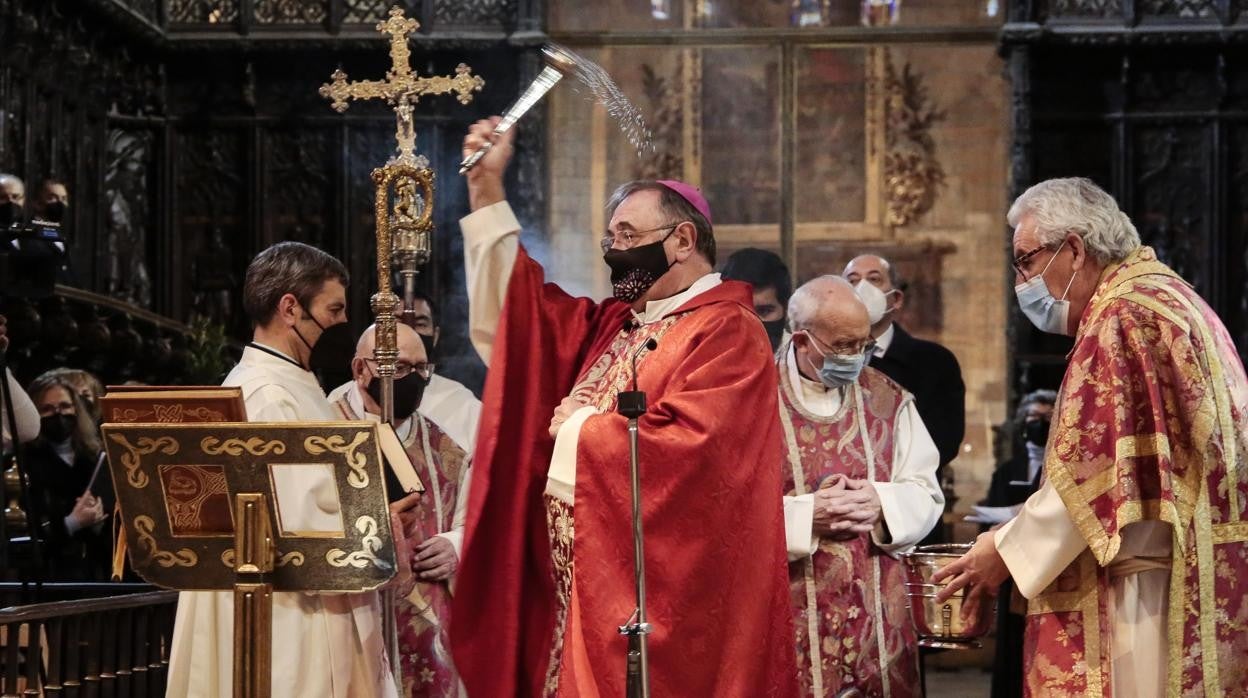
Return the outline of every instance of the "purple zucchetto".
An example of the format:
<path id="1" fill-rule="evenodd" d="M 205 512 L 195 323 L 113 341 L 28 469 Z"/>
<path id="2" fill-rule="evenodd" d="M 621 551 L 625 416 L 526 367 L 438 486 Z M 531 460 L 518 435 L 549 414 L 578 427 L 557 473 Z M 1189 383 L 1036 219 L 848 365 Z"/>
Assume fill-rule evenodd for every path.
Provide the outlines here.
<path id="1" fill-rule="evenodd" d="M 658 183 L 677 193 L 705 217 L 708 223 L 713 225 L 709 204 L 701 193 L 699 189 L 689 184 L 675 180 L 658 180 Z"/>

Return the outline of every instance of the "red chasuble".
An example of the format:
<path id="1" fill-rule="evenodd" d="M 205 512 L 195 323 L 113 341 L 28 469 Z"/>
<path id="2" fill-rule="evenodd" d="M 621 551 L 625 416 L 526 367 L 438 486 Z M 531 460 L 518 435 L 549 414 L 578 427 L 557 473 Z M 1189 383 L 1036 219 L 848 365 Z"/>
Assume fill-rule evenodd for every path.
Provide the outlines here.
<path id="1" fill-rule="evenodd" d="M 788 602 L 782 505 L 780 499 L 782 449 L 775 391 L 776 376 L 766 335 L 752 312 L 750 291 L 745 284 L 725 282 L 678 308 L 655 349 L 638 359 L 639 388 L 648 392 L 649 411 L 640 419 L 644 532 L 650 620 L 656 628 L 648 643 L 653 696 L 790 696 L 796 694 L 792 623 Z M 509 284 L 486 384 L 464 546 L 454 602 L 453 653 L 471 696 L 545 696 L 552 656 L 562 656 L 554 640 L 568 636 L 562 625 L 543 496 L 553 444 L 547 430 L 554 409 L 591 371 L 630 328 L 631 314 L 626 303 L 573 298 L 543 280 L 542 270 L 521 248 Z M 624 696 L 626 640 L 616 630 L 635 608 L 626 419 L 612 411 L 590 417 L 580 430 L 575 489 L 574 581 L 570 592 L 578 607 L 573 660 L 560 667 L 559 695 Z"/>
<path id="2" fill-rule="evenodd" d="M 1111 695 L 1112 621 L 1107 614 L 1111 580 L 1107 566 L 1119 552 L 1122 528 L 1137 521 L 1164 521 L 1172 525 L 1173 543 L 1167 638 L 1169 696 L 1230 696 L 1248 693 L 1248 518 L 1248 379 L 1223 324 L 1193 289 L 1143 246 L 1122 263 L 1106 270 L 1080 324 L 1059 397 L 1045 468 L 1089 548 L 1030 604 L 1026 634 L 1026 691 L 1032 696 Z"/>
<path id="3" fill-rule="evenodd" d="M 429 582 L 417 581 L 412 591 L 395 604 L 404 695 L 410 698 L 443 698 L 457 695 L 459 678 L 450 655 L 449 634 L 452 595 L 447 582 Z M 463 469 L 468 465 L 466 452 L 430 420 L 420 417 L 402 444 L 426 489 L 413 512 L 420 528 L 411 537 L 417 543 L 452 529 Z M 347 420 L 361 420 L 364 416 L 356 414 L 345 396 L 332 404 Z"/>
<path id="4" fill-rule="evenodd" d="M 845 689 L 856 688 L 865 696 L 913 697 L 921 694 L 916 633 L 909 615 L 901 563 L 875 546 L 867 534 L 844 541 L 821 539 L 813 556 L 790 563 L 791 602 L 795 613 L 799 676 L 803 694 L 817 698 L 835 695 Z M 898 385 L 878 370 L 865 367 L 858 381 L 847 391 L 840 410 L 829 418 L 812 414 L 802 407 L 781 363 L 781 409 L 788 455 L 784 493 L 792 497 L 816 491 L 824 479 L 835 474 L 874 481 L 890 481 L 895 447 L 895 428 L 900 411 L 913 399 Z"/>

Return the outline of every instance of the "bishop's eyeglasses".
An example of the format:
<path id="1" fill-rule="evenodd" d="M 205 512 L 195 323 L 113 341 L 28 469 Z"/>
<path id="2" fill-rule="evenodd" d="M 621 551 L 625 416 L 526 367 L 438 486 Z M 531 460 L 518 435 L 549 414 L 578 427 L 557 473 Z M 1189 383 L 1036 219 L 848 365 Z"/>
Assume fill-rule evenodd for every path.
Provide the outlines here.
<path id="1" fill-rule="evenodd" d="M 681 224 L 682 221 L 645 230 L 629 232 L 628 230 L 621 230 L 613 234 L 609 230 L 600 238 L 600 248 L 604 254 L 619 243 L 621 249 L 628 249 L 634 246 L 635 240 L 646 234 L 662 230 L 673 229 Z"/>

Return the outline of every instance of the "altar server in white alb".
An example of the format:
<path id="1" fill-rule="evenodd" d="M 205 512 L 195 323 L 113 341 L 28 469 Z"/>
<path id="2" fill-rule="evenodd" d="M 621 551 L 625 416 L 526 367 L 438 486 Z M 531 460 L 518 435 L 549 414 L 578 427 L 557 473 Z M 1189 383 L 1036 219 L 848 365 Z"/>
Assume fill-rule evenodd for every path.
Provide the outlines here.
<path id="1" fill-rule="evenodd" d="M 283 242 L 262 251 L 248 267 L 244 289 L 244 307 L 254 325 L 254 336 L 223 385 L 241 387 L 250 421 L 334 421 L 342 418 L 335 414 L 309 366 L 345 361 L 348 365 L 354 353 L 354 341 L 345 322 L 347 271 L 340 261 L 321 251 L 301 243 Z M 272 666 L 272 697 L 277 698 L 398 698 L 383 637 L 379 596 L 375 591 L 357 594 L 280 592 L 273 595 Z M 232 695 L 233 609 L 232 592 L 185 592 L 180 596 L 172 644 L 167 696 L 181 698 L 227 698 Z M 316 520 L 337 515 L 337 501 L 332 482 L 310 476 L 300 500 L 279 500 L 282 513 L 314 529 Z"/>

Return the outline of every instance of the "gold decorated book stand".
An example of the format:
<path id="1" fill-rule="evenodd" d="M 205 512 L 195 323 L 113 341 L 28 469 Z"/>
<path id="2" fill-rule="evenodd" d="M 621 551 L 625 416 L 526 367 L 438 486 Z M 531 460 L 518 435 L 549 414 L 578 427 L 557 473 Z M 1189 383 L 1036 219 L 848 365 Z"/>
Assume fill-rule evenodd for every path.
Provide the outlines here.
<path id="1" fill-rule="evenodd" d="M 272 595 L 274 591 L 360 592 L 376 589 L 396 574 L 396 559 L 376 425 L 364 422 L 307 423 L 105 424 L 102 428 L 133 569 L 147 582 L 178 590 L 234 590 L 234 697 L 267 698 L 271 690 Z"/>

